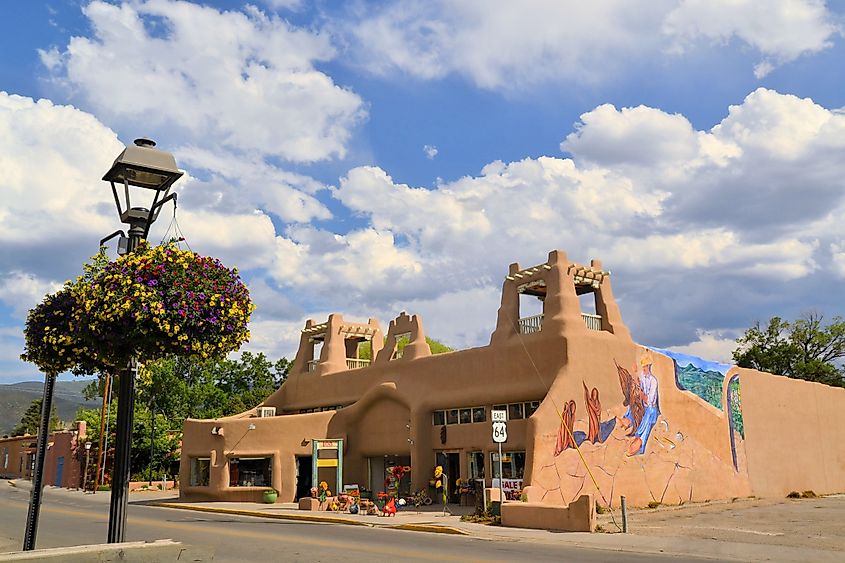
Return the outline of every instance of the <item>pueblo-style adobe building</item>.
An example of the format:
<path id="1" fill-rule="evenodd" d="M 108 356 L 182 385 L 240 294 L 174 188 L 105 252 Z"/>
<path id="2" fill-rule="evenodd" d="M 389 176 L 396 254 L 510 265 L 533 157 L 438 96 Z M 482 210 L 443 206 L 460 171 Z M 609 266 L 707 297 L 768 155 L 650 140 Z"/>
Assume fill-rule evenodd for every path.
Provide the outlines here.
<path id="1" fill-rule="evenodd" d="M 335 313 L 322 323 L 306 322 L 290 378 L 258 408 L 225 419 L 185 421 L 181 468 L 181 496 L 186 499 L 257 500 L 270 485 L 279 491 L 279 502 L 308 496 L 316 475 L 334 491 L 353 483 L 365 490 L 407 493 L 427 488 L 435 467 L 439 464 L 450 477 L 449 496 L 457 502 L 458 484 L 483 478 L 488 488 L 499 475 L 498 449 L 491 434 L 491 409 L 508 411 L 507 438 L 501 459 L 504 488 L 532 504 L 566 505 L 587 492 L 600 504 L 618 506 L 621 494 L 634 506 L 656 501 L 668 504 L 752 495 L 781 497 L 792 491 L 845 492 L 845 390 L 779 376 L 637 345 L 626 327 L 612 293 L 610 275 L 596 259 L 587 266 L 571 262 L 563 251 L 552 251 L 545 262 L 527 269 L 512 263 L 505 278 L 497 322 L 488 346 L 432 355 L 419 316 L 401 313 L 384 332 L 376 320 L 356 324 Z M 519 305 L 535 297 L 540 315 L 526 316 Z M 342 483 L 336 482 L 337 466 L 342 466 Z M 372 362 L 359 356 L 368 347 Z"/>

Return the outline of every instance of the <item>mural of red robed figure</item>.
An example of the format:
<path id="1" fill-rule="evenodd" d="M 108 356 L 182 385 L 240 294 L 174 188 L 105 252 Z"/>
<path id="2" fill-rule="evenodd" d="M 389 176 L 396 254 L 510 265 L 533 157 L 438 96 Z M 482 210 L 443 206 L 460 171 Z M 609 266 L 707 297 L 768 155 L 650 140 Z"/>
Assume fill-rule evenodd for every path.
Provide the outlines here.
<path id="1" fill-rule="evenodd" d="M 597 443 L 601 441 L 600 426 L 601 404 L 598 389 L 594 387 L 590 392 L 585 382 L 582 382 L 584 389 L 584 396 L 589 419 L 588 424 L 588 431 L 586 440 L 592 443 Z"/>
<path id="2" fill-rule="evenodd" d="M 557 456 L 565 450 L 569 448 L 575 448 L 575 442 L 573 432 L 576 409 L 576 404 L 574 400 L 569 400 L 564 407 L 561 414 L 561 423 L 558 432 L 554 455 Z"/>

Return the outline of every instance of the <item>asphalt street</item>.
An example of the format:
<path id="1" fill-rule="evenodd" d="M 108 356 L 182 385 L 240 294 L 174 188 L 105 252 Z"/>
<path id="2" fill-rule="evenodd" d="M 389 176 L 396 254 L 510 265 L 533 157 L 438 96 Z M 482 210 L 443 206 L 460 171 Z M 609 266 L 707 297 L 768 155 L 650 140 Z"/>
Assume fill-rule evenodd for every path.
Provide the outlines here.
<path id="1" fill-rule="evenodd" d="M 187 544 L 212 546 L 216 561 L 381 561 L 398 559 L 414 561 L 548 561 L 603 562 L 607 561 L 640 562 L 665 560 L 684 561 L 683 558 L 576 548 L 557 541 L 493 541 L 481 538 L 319 523 L 311 523 L 198 513 L 149 506 L 132 501 L 128 510 L 127 541 L 170 538 Z M 45 490 L 36 547 L 55 547 L 101 543 L 107 538 L 108 494 L 87 495 Z M 28 491 L 14 488 L 3 482 L 0 486 L 0 552 L 20 549 L 29 499 Z"/>

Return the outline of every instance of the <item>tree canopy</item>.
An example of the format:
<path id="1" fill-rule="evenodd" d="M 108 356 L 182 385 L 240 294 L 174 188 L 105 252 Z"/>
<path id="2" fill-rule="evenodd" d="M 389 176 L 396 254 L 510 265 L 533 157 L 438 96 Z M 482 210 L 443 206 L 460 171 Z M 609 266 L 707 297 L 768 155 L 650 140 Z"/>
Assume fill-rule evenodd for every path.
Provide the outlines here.
<path id="1" fill-rule="evenodd" d="M 752 368 L 794 378 L 823 383 L 834 386 L 845 387 L 845 368 L 841 365 L 845 354 L 845 321 L 838 316 L 825 323 L 822 313 L 805 313 L 800 319 L 790 322 L 776 316 L 771 318 L 764 327 L 758 321 L 736 341 L 739 345 L 733 353 L 733 358 L 740 367 Z"/>
<path id="2" fill-rule="evenodd" d="M 37 435 L 40 425 L 42 405 L 42 399 L 34 399 L 23 415 L 19 423 L 13 430 L 12 436 L 21 436 L 26 434 Z M 59 430 L 62 426 L 61 422 L 57 414 L 55 405 L 53 405 L 51 410 L 50 423 L 50 430 Z"/>
<path id="3" fill-rule="evenodd" d="M 202 360 L 171 356 L 142 365 L 139 370 L 135 408 L 131 473 L 145 480 L 150 463 L 150 439 L 154 440 L 152 465 L 154 478 L 160 478 L 178 457 L 179 439 L 185 418 L 214 418 L 236 414 L 257 406 L 284 383 L 292 364 L 285 358 L 272 362 L 262 353 L 243 352 L 238 359 L 214 359 Z M 83 409 L 78 410 L 77 419 L 88 422 L 88 439 L 96 445 L 99 439 L 100 409 Z M 101 380 L 92 382 L 85 390 L 86 399 L 101 396 L 104 388 Z M 109 427 L 109 445 L 114 443 L 116 404 L 111 405 Z M 155 436 L 151 437 L 153 412 L 155 416 Z"/>

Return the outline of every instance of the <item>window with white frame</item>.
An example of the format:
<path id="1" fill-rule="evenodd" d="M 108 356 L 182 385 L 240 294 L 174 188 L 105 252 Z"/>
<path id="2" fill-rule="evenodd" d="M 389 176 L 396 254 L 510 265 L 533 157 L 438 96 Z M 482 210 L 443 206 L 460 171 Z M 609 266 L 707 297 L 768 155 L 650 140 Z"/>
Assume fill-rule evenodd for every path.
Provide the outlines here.
<path id="1" fill-rule="evenodd" d="M 461 424 L 467 424 L 483 422 L 487 421 L 486 410 L 484 406 L 478 406 L 474 407 L 467 407 L 432 411 L 432 422 L 434 426 Z"/>
<path id="2" fill-rule="evenodd" d="M 537 409 L 539 407 L 540 401 L 528 401 L 522 402 L 505 404 L 493 405 L 492 410 L 503 410 L 507 411 L 508 420 L 518 420 L 530 417 Z"/>

